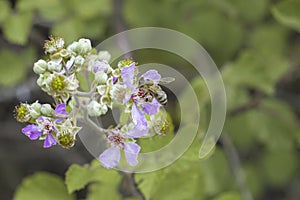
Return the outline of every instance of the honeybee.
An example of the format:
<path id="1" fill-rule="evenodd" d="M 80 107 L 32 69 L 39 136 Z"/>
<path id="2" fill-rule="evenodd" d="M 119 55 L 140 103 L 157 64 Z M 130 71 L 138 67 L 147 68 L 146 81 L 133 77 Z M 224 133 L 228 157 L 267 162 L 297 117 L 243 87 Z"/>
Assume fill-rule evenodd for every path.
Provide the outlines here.
<path id="1" fill-rule="evenodd" d="M 153 98 L 155 98 L 160 104 L 165 105 L 167 104 L 167 95 L 158 84 L 154 84 L 153 80 L 142 77 L 139 80 L 139 87 L 138 96 L 142 98 L 147 102 L 152 102 Z M 175 80 L 174 78 L 170 77 L 165 77 L 160 80 L 160 83 L 169 83 Z"/>

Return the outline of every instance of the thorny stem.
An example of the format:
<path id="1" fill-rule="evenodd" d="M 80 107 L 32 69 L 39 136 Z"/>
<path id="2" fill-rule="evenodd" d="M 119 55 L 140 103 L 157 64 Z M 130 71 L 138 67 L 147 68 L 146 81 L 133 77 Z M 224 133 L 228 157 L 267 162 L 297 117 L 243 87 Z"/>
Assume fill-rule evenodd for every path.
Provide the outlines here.
<path id="1" fill-rule="evenodd" d="M 224 148 L 224 150 L 227 155 L 229 162 L 230 167 L 232 172 L 235 177 L 237 185 L 238 188 L 241 194 L 243 200 L 253 200 L 253 197 L 247 185 L 246 180 L 245 174 L 243 170 L 241 165 L 239 156 L 237 151 L 235 147 L 226 133 L 223 133 L 220 138 L 220 140 Z"/>

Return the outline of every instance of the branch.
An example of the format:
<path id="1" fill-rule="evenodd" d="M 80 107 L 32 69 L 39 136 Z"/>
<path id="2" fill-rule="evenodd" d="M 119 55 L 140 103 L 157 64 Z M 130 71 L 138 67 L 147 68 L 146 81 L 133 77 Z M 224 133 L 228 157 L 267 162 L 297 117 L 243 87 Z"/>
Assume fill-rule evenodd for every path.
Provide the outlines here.
<path id="1" fill-rule="evenodd" d="M 223 133 L 220 138 L 220 140 L 223 146 L 225 152 L 228 158 L 230 168 L 232 172 L 235 177 L 236 183 L 239 190 L 241 194 L 243 200 L 253 200 L 253 197 L 248 187 L 246 182 L 246 178 L 243 170 L 241 164 L 239 156 L 237 151 L 235 147 L 226 133 Z"/>
<path id="2" fill-rule="evenodd" d="M 136 197 L 140 200 L 145 200 L 145 198 L 141 191 L 139 190 L 138 186 L 135 181 L 134 178 L 134 174 L 132 173 L 124 173 L 125 178 L 128 184 L 129 189 L 132 195 Z"/>
<path id="3" fill-rule="evenodd" d="M 228 116 L 233 117 L 239 114 L 247 111 L 253 109 L 251 108 L 256 108 L 260 103 L 266 95 L 260 92 L 257 92 L 252 98 L 252 99 L 245 104 L 232 110 L 228 112 Z"/>

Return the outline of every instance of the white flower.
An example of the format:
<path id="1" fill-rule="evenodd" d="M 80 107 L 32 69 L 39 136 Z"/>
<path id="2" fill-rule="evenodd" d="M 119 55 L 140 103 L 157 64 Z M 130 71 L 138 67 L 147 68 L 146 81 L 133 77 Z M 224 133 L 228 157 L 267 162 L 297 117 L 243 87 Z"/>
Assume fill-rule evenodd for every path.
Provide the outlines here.
<path id="1" fill-rule="evenodd" d="M 110 95 L 111 99 L 115 102 L 120 103 L 122 104 L 126 98 L 127 99 L 128 99 L 128 95 L 126 91 L 127 89 L 128 88 L 124 85 L 118 84 L 114 84 L 116 85 L 113 85 L 111 90 L 110 91 Z"/>
<path id="2" fill-rule="evenodd" d="M 94 117 L 96 116 L 105 115 L 108 110 L 107 106 L 105 104 L 101 104 L 94 100 L 90 102 L 87 106 L 87 110 L 89 115 Z"/>

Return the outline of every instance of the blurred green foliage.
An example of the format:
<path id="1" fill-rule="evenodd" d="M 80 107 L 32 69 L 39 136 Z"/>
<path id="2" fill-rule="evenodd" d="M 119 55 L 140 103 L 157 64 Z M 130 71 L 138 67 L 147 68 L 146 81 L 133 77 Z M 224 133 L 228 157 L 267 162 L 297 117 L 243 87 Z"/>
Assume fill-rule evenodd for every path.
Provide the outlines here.
<path id="1" fill-rule="evenodd" d="M 246 182 L 254 199 L 281 199 L 294 200 L 299 199 L 300 193 L 294 189 L 295 182 L 299 184 L 299 154 L 300 138 L 297 112 L 287 102 L 278 98 L 278 87 L 291 69 L 294 73 L 287 81 L 291 83 L 299 78 L 300 54 L 299 32 L 300 28 L 300 0 L 192 0 L 188 1 L 176 0 L 125 0 L 123 4 L 122 15 L 128 28 L 148 26 L 158 26 L 175 29 L 190 36 L 202 44 L 216 62 L 223 76 L 228 99 L 228 115 L 223 132 L 231 139 L 240 157 L 242 168 L 246 176 Z M 42 42 L 40 38 L 44 39 L 51 34 L 65 38 L 67 43 L 81 37 L 87 37 L 95 41 L 100 41 L 106 38 L 116 29 L 113 21 L 115 12 L 113 1 L 105 0 L 67 0 L 63 1 L 55 0 L 17 0 L 14 5 L 9 0 L 1 0 L 0 5 L 0 27 L 2 31 L 0 53 L 0 86 L 6 86 L 16 84 L 24 80 L 41 49 Z M 230 155 L 225 152 L 222 143 L 216 147 L 206 160 L 198 160 L 199 142 L 209 123 L 210 99 L 204 82 L 200 77 L 191 81 L 201 105 L 201 123 L 199 135 L 188 151 L 170 167 L 155 172 L 133 175 L 138 188 L 147 199 L 194 199 L 235 200 L 242 199 L 239 188 L 231 171 Z M 115 171 L 102 169 L 95 162 L 87 166 L 72 165 L 66 173 L 66 188 L 60 178 L 47 174 L 37 174 L 25 179 L 17 191 L 14 199 L 47 199 L 46 195 L 57 195 L 57 199 L 73 199 L 72 193 L 88 186 L 88 199 L 122 199 L 119 188 L 124 176 Z M 145 150 L 153 149 L 168 142 L 174 136 L 170 133 L 159 141 L 156 137 Z M 161 58 L 177 69 L 189 70 L 183 63 L 173 60 L 170 54 Z M 194 109 L 189 111 L 190 106 L 181 108 L 181 112 L 189 112 L 191 117 L 185 120 L 193 120 Z M 146 54 L 148 59 L 157 58 L 157 53 Z M 187 93 L 183 93 L 182 98 L 188 99 Z M 172 116 L 176 126 L 176 116 Z M 173 114 L 180 111 L 179 106 Z M 127 196 L 127 200 L 136 198 Z M 278 195 L 271 195 L 275 190 Z"/>

